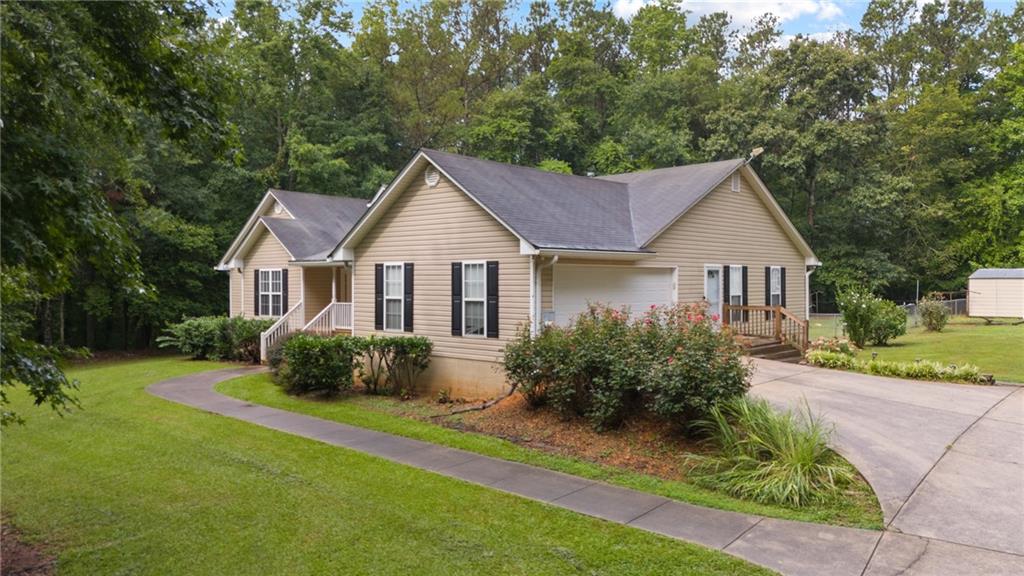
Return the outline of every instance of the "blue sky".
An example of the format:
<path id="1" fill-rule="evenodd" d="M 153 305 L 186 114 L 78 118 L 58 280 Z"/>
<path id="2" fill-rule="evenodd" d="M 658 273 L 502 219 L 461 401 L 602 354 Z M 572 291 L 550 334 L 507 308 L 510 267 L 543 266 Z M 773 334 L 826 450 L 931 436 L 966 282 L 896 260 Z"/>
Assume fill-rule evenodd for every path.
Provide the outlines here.
<path id="1" fill-rule="evenodd" d="M 694 19 L 709 12 L 726 11 L 732 15 L 735 28 L 741 29 L 765 12 L 770 12 L 778 16 L 786 38 L 801 34 L 819 37 L 827 36 L 833 32 L 852 28 L 856 29 L 868 2 L 864 0 L 681 0 L 682 6 L 691 11 Z M 615 12 L 620 16 L 628 18 L 646 3 L 654 0 L 609 0 Z M 1014 9 L 1014 0 L 985 0 L 987 8 L 1009 13 Z M 229 14 L 234 0 L 214 0 L 218 3 L 213 11 L 219 15 Z M 352 11 L 354 20 L 357 24 L 364 2 L 353 1 L 344 3 L 348 10 Z M 521 0 L 520 8 L 523 13 L 530 0 Z M 416 1 L 402 0 L 402 5 L 416 5 Z M 932 0 L 918 0 L 918 4 L 924 4 Z"/>

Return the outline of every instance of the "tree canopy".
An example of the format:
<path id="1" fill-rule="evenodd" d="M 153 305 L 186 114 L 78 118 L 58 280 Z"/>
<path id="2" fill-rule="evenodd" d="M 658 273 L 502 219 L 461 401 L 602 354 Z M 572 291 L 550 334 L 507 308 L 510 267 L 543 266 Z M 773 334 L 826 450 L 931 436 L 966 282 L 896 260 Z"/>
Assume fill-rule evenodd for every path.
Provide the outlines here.
<path id="1" fill-rule="evenodd" d="M 982 0 L 873 0 L 856 31 L 837 32 L 831 39 L 786 38 L 770 14 L 739 30 L 724 11 L 697 17 L 670 0 L 646 3 L 629 21 L 616 16 L 609 5 L 576 0 L 534 1 L 522 9 L 508 0 L 438 0 L 413 3 L 370 0 L 356 22 L 344 4 L 322 0 L 237 1 L 228 17 L 214 19 L 204 2 L 3 2 L 0 81 L 3 308 L 3 382 L 27 384 L 41 402 L 66 403 L 35 367 L 51 367 L 61 347 L 122 348 L 149 346 L 167 321 L 226 310 L 226 279 L 211 268 L 267 187 L 369 198 L 422 145 L 555 171 L 603 174 L 746 156 L 754 146 L 766 148 L 753 165 L 825 264 L 811 279 L 825 307 L 838 287 L 856 282 L 894 298 L 912 299 L 916 282 L 925 290 L 959 290 L 974 267 L 1024 267 L 1024 1 L 1007 13 L 987 10 Z M 19 365 L 14 356 L 40 360 Z"/>

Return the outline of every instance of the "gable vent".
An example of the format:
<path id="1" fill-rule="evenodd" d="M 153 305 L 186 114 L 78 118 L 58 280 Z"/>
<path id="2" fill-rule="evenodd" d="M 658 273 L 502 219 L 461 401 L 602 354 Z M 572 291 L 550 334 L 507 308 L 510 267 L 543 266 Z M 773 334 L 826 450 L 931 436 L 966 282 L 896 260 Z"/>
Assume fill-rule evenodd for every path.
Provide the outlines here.
<path id="1" fill-rule="evenodd" d="M 734 172 L 731 177 L 731 192 L 740 192 L 740 176 L 738 172 Z"/>
<path id="2" fill-rule="evenodd" d="M 434 187 L 438 184 L 440 177 L 439 171 L 435 168 L 431 166 L 426 169 L 424 175 L 426 184 L 430 187 Z"/>

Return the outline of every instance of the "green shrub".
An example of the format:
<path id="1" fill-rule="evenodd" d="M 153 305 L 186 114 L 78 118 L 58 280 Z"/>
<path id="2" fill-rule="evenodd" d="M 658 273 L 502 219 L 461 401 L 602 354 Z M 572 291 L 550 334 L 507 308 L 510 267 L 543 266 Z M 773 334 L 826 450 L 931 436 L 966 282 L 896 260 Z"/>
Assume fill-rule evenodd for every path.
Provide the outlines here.
<path id="1" fill-rule="evenodd" d="M 652 360 L 649 371 L 642 383 L 648 410 L 678 425 L 684 425 L 692 419 L 705 416 L 715 404 L 743 395 L 748 387 L 750 368 L 742 359 L 742 349 L 728 331 L 716 329 L 702 306 L 690 306 L 651 308 L 637 325 L 644 352 Z"/>
<path id="2" fill-rule="evenodd" d="M 811 364 L 819 367 L 857 371 L 875 375 L 912 379 L 975 383 L 981 383 L 985 381 L 978 367 L 973 365 L 945 366 L 937 362 L 924 360 L 913 362 L 900 362 L 875 359 L 864 361 L 860 361 L 851 356 L 826 350 L 809 350 L 805 355 L 806 360 Z"/>
<path id="3" fill-rule="evenodd" d="M 880 298 L 860 289 L 849 289 L 838 292 L 837 300 L 842 316 L 844 327 L 851 341 L 857 346 L 863 348 L 868 341 L 882 345 L 887 344 L 889 340 L 906 333 L 906 311 L 894 303 Z"/>
<path id="4" fill-rule="evenodd" d="M 546 327 L 534 338 L 525 327 L 505 349 L 505 372 L 510 381 L 532 406 L 547 403 L 564 416 L 584 416 L 597 429 L 606 429 L 643 410 L 680 425 L 691 418 L 705 414 L 716 402 L 743 394 L 748 385 L 749 368 L 742 358 L 740 349 L 728 332 L 716 330 L 702 305 L 653 308 L 633 322 L 626 311 L 593 304 L 568 327 Z"/>
<path id="5" fill-rule="evenodd" d="M 239 317 L 210 316 L 190 318 L 166 328 L 166 335 L 159 337 L 157 341 L 160 347 L 174 347 L 195 359 L 228 360 L 237 360 L 255 363 L 259 361 L 260 334 L 273 324 L 274 320 L 250 319 Z"/>
<path id="6" fill-rule="evenodd" d="M 569 371 L 571 350 L 568 340 L 569 335 L 566 330 L 556 326 L 544 326 L 536 337 L 532 336 L 528 325 L 524 325 L 519 330 L 515 339 L 506 346 L 504 353 L 504 369 L 506 377 L 517 392 L 523 395 L 530 407 L 537 407 L 546 403 L 548 398 L 547 394 L 549 386 L 557 386 Z"/>
<path id="7" fill-rule="evenodd" d="M 628 405 L 638 396 L 638 386 L 642 379 L 642 351 L 638 349 L 630 327 L 628 312 L 601 305 L 592 305 L 574 320 L 567 339 L 569 350 L 564 356 L 565 364 L 559 368 L 559 379 L 548 391 L 549 400 L 554 408 L 566 416 L 573 413 L 585 416 L 597 430 L 618 426 L 625 417 Z"/>
<path id="8" fill-rule="evenodd" d="M 839 352 L 827 350 L 810 350 L 805 353 L 805 358 L 810 364 L 821 367 L 835 369 L 855 370 L 857 366 L 856 361 L 853 356 Z"/>
<path id="9" fill-rule="evenodd" d="M 707 419 L 696 424 L 718 451 L 715 456 L 699 458 L 693 474 L 698 483 L 710 488 L 722 490 L 735 496 L 759 502 L 793 506 L 801 506 L 835 497 L 854 477 L 849 466 L 827 446 L 831 430 L 807 408 L 799 416 L 789 411 L 775 412 L 765 400 L 740 397 L 719 404 L 711 408 Z"/>
<path id="10" fill-rule="evenodd" d="M 393 395 L 404 397 L 409 397 L 415 392 L 417 377 L 429 366 L 432 349 L 432 343 L 428 338 L 411 336 L 409 337 L 391 337 L 390 354 L 386 357 L 387 363 L 388 381 Z"/>
<path id="11" fill-rule="evenodd" d="M 342 335 L 329 337 L 300 333 L 295 333 L 282 346 L 283 363 L 279 365 L 274 379 L 291 394 L 303 394 L 312 393 L 332 395 L 351 389 L 353 382 L 354 361 L 357 345 L 352 337 Z"/>
<path id="12" fill-rule="evenodd" d="M 926 330 L 931 331 L 940 332 L 945 326 L 949 318 L 949 309 L 940 298 L 932 293 L 917 303 L 917 312 Z"/>
<path id="13" fill-rule="evenodd" d="M 869 333 L 869 340 L 876 345 L 887 345 L 889 341 L 906 333 L 907 315 L 906 310 L 893 302 L 879 299 L 876 305 L 875 319 Z"/>
<path id="14" fill-rule="evenodd" d="M 857 355 L 858 349 L 853 343 L 846 339 L 842 338 L 836 338 L 820 337 L 809 344 L 808 351 L 825 351 L 844 355 L 852 357 Z"/>
<path id="15" fill-rule="evenodd" d="M 425 337 L 405 336 L 371 336 L 355 339 L 355 351 L 363 357 L 358 368 L 360 380 L 368 394 L 388 394 L 400 396 L 410 396 L 415 390 L 417 377 L 429 366 L 432 342 Z"/>

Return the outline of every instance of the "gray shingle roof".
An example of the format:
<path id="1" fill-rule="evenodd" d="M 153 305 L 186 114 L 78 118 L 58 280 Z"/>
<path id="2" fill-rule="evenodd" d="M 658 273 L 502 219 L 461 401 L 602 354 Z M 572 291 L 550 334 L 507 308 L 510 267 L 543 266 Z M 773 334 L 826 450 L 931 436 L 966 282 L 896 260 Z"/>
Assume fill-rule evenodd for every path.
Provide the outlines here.
<path id="1" fill-rule="evenodd" d="M 335 247 L 339 238 L 344 237 L 367 209 L 367 199 L 322 195 L 280 190 L 270 191 L 295 219 L 263 217 L 260 219 L 282 243 L 296 260 L 323 260 Z"/>
<path id="2" fill-rule="evenodd" d="M 983 268 L 975 271 L 969 278 L 972 279 L 1024 279 L 1024 268 L 1008 268 L 1004 269 L 990 268 Z"/>
<path id="3" fill-rule="evenodd" d="M 730 160 L 594 178 L 554 173 L 433 150 L 423 149 L 423 153 L 496 216 L 523 238 L 538 248 L 640 252 L 658 233 L 684 213 L 719 183 L 743 164 L 743 160 Z"/>

